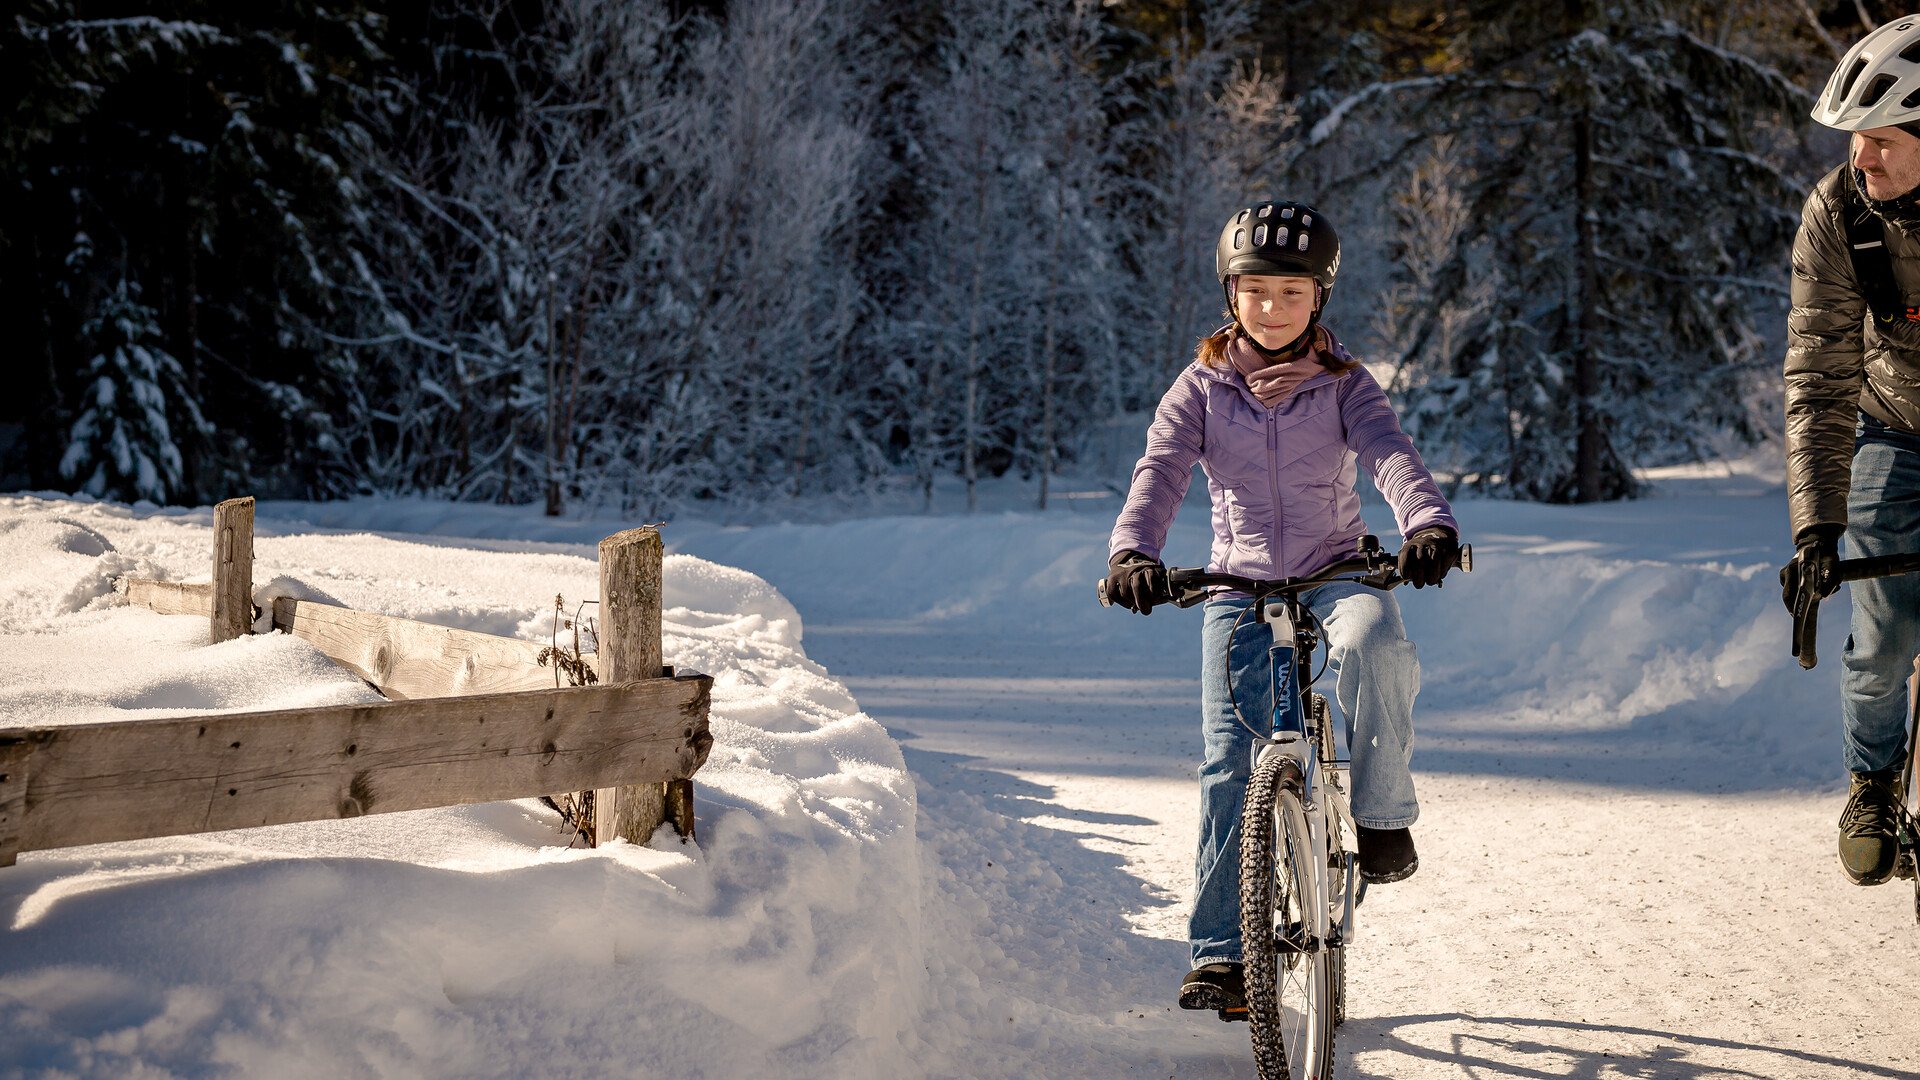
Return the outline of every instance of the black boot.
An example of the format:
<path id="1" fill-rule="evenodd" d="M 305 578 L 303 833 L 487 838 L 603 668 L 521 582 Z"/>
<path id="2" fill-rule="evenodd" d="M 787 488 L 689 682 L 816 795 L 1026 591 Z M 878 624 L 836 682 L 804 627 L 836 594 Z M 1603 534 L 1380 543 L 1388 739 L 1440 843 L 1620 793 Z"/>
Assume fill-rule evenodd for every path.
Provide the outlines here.
<path id="1" fill-rule="evenodd" d="M 1179 1004 L 1184 1009 L 1217 1011 L 1222 1020 L 1245 1020 L 1247 1016 L 1244 988 L 1243 967 L 1240 963 L 1214 962 L 1201 965 L 1188 974 L 1183 981 L 1179 996 Z"/>
<path id="2" fill-rule="evenodd" d="M 1838 853 L 1844 872 L 1857 885 L 1879 885 L 1892 875 L 1898 850 L 1896 808 L 1898 804 L 1898 769 L 1890 769 L 1852 774 L 1850 797 L 1839 823 Z"/>
<path id="3" fill-rule="evenodd" d="M 1382 884 L 1403 880 L 1411 876 L 1418 868 L 1417 854 L 1408 828 L 1376 829 L 1362 825 L 1357 827 L 1358 856 L 1362 878 L 1369 884 Z"/>

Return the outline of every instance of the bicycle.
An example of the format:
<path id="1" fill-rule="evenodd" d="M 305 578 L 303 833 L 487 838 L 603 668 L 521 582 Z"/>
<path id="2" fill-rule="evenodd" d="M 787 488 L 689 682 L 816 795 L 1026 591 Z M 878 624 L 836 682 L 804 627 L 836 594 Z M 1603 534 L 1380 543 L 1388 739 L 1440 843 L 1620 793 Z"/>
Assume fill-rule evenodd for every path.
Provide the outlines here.
<path id="1" fill-rule="evenodd" d="M 1196 569 L 1167 570 L 1173 605 L 1184 608 L 1203 602 L 1216 588 L 1242 593 L 1254 599 L 1248 613 L 1272 627 L 1271 666 L 1274 681 L 1270 735 L 1254 730 L 1255 761 L 1242 809 L 1240 862 L 1242 947 L 1249 1025 L 1258 1075 L 1265 1080 L 1324 1080 L 1332 1074 L 1336 1027 L 1345 1021 L 1346 946 L 1354 937 L 1354 915 L 1366 892 L 1351 841 L 1358 836 L 1343 782 L 1352 762 L 1339 757 L 1326 696 L 1312 692 L 1314 654 L 1320 643 L 1318 621 L 1298 598 L 1305 590 L 1346 579 L 1386 592 L 1402 584 L 1395 556 L 1381 550 L 1375 536 L 1365 536 L 1359 554 L 1304 577 L 1266 581 Z M 1471 571 L 1471 546 L 1461 545 L 1457 568 Z M 1111 606 L 1103 580 L 1098 590 L 1101 604 Z M 1280 672 L 1292 672 L 1283 695 Z"/>
<path id="2" fill-rule="evenodd" d="M 1915 871 L 1920 862 L 1920 789 L 1920 739 L 1915 736 L 1920 730 L 1920 656 L 1916 656 L 1914 669 L 1908 680 L 1909 708 L 1905 757 L 1898 789 L 1895 877 L 1913 880 L 1915 889 L 1915 919 L 1920 924 L 1920 874 Z M 1839 560 L 1835 568 L 1835 580 L 1840 583 L 1920 571 L 1920 553 Z M 1819 598 L 1808 594 L 1806 604 L 1793 612 L 1792 653 L 1804 670 L 1816 667 L 1818 660 L 1815 644 Z"/>

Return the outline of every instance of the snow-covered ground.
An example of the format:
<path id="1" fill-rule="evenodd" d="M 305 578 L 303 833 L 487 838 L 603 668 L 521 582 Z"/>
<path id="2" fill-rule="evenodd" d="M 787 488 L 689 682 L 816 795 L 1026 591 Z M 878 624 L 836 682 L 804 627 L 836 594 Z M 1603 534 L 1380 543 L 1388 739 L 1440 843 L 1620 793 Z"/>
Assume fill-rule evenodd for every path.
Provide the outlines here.
<path id="1" fill-rule="evenodd" d="M 1197 613 L 1167 610 L 1145 619 L 1092 604 L 1115 500 L 1090 489 L 1052 511 L 864 517 L 823 524 L 667 525 L 667 659 L 714 675 L 714 754 L 696 780 L 701 842 L 569 850 L 555 817 L 532 801 L 27 854 L 0 875 L 0 1075 L 183 1076 L 1250 1077 L 1245 1028 L 1169 1008 L 1186 959 L 1182 908 L 1195 825 Z M 1738 469 L 1668 476 L 1652 498 L 1616 506 L 1561 508 L 1462 500 L 1478 571 L 1400 598 L 1425 667 L 1415 766 L 1423 803 L 1420 874 L 1369 897 L 1351 960 L 1352 1020 L 1341 1030 L 1341 1075 L 1360 1077 L 1920 1077 L 1920 938 L 1909 888 L 1847 886 L 1830 854 L 1839 798 L 1836 666 L 1845 598 L 1827 606 L 1821 668 L 1803 673 L 1790 659 L 1773 569 L 1784 556 L 1784 498 L 1768 477 Z M 204 621 L 130 610 L 109 593 L 108 575 L 206 576 L 209 514 L 23 496 L 0 499 L 0 726 L 361 699 L 365 688 L 284 636 L 206 645 Z M 262 505 L 256 581 L 287 575 L 348 605 L 544 640 L 554 593 L 574 602 L 596 591 L 592 542 L 630 522 L 541 518 L 535 511 L 400 501 Z M 1177 564 L 1205 556 L 1204 516 L 1191 504 L 1167 550 Z"/>

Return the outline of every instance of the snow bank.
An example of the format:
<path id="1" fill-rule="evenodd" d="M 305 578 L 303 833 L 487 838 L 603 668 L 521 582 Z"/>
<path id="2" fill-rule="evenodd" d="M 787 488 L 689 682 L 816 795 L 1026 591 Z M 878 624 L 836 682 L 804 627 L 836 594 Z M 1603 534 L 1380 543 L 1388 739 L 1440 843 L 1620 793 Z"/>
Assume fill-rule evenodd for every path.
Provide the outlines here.
<path id="1" fill-rule="evenodd" d="M 558 818 L 534 800 L 31 853 L 0 873 L 0 1029 L 8 1032 L 0 1070 L 9 1075 L 502 1076 L 655 1072 L 689 1077 L 915 1075 L 907 1033 L 923 992 L 914 793 L 898 747 L 800 647 L 801 622 L 791 603 L 754 575 L 678 554 L 665 565 L 667 662 L 714 675 L 712 757 L 696 779 L 699 848 L 661 831 L 650 845 L 571 850 Z M 302 643 L 277 635 L 208 645 L 206 621 L 132 609 L 110 589 L 114 574 L 204 580 L 211 550 L 209 512 L 159 513 L 79 500 L 0 498 L 0 725 L 42 724 L 366 700 L 372 693 Z M 546 641 L 556 594 L 569 610 L 598 591 L 592 548 L 555 546 L 537 555 L 366 535 L 278 534 L 263 514 L 254 570 L 263 595 L 327 595 L 351 606 Z"/>
<path id="2" fill-rule="evenodd" d="M 1848 618 L 1844 595 L 1824 605 L 1820 668 L 1804 673 L 1791 658 L 1775 570 L 1790 552 L 1767 549 L 1754 522 L 1785 521 L 1784 498 L 1777 489 L 1700 499 L 1656 498 L 1602 507 L 1554 507 L 1463 499 L 1456 509 L 1476 550 L 1476 573 L 1452 575 L 1442 589 L 1395 591 L 1423 664 L 1422 716 L 1445 712 L 1489 735 L 1538 734 L 1539 761 L 1417 749 L 1415 768 L 1503 773 L 1536 768 L 1628 787 L 1678 783 L 1720 790 L 1832 784 L 1838 659 Z M 1192 654 L 1198 639 L 1197 613 L 1165 609 L 1146 619 L 1096 606 L 1092 586 L 1105 572 L 1105 533 L 1071 517 L 1005 513 L 961 528 L 954 518 L 908 518 L 735 529 L 681 528 L 680 545 L 768 578 L 818 621 L 847 621 L 869 610 L 914 611 L 911 632 L 985 633 L 1060 651 L 1063 672 L 1073 669 L 1072 649 Z M 1205 508 L 1190 503 L 1170 533 L 1165 556 L 1173 565 L 1201 565 L 1209 551 Z M 1616 755 L 1610 746 L 1628 726 L 1664 752 L 1652 758 Z M 1382 511 L 1374 509 L 1388 547 L 1398 544 Z"/>
<path id="3" fill-rule="evenodd" d="M 1570 556 L 1517 556 L 1485 559 L 1479 572 L 1450 580 L 1438 595 L 1400 592 L 1410 631 L 1422 651 L 1424 708 L 1453 710 L 1455 744 L 1439 754 L 1415 751 L 1418 768 L 1502 774 L 1547 774 L 1622 787 L 1731 791 L 1831 786 L 1837 774 L 1838 660 L 1849 614 L 1844 597 L 1827 603 L 1823 612 L 1819 669 L 1805 673 L 1789 655 L 1789 625 L 1772 564 L 1736 566 Z M 1499 753 L 1471 749 L 1476 740 L 1507 747 Z M 1512 750 L 1516 744 L 1536 747 L 1531 759 Z"/>
<path id="4" fill-rule="evenodd" d="M 1451 577 L 1444 589 L 1395 592 L 1424 663 L 1421 717 L 1447 716 L 1465 736 L 1416 750 L 1416 769 L 1500 773 L 1532 770 L 1632 787 L 1676 784 L 1713 791 L 1832 785 L 1838 669 L 1848 613 L 1844 592 L 1824 606 L 1820 668 L 1803 673 L 1790 657 L 1775 570 L 1790 554 L 1776 461 L 1769 472 L 1748 461 L 1657 476 L 1650 497 L 1619 504 L 1567 507 L 1462 498 L 1455 507 L 1478 558 L 1476 573 Z M 893 618 L 899 633 L 951 635 L 958 655 L 976 635 L 1056 653 L 1063 676 L 1075 670 L 1077 651 L 1191 656 L 1198 637 L 1196 612 L 1162 611 L 1146 619 L 1096 606 L 1092 584 L 1105 573 L 1107 518 L 1098 514 L 999 512 L 974 515 L 879 517 L 831 523 L 726 527 L 683 521 L 664 529 L 670 548 L 754 572 L 824 625 Z M 520 531 L 554 540 L 596 533 L 597 526 L 544 519 L 522 510 L 363 501 L 290 509 L 348 527 L 433 528 L 465 535 L 504 536 Z M 1200 565 L 1207 557 L 1210 533 L 1203 496 L 1190 499 L 1169 535 L 1165 554 L 1173 565 Z M 1477 725 L 1490 740 L 1524 734 L 1537 753 L 1528 760 L 1466 752 Z M 1389 516 L 1368 488 L 1367 514 L 1389 548 L 1397 545 Z M 1615 749 L 1628 727 L 1659 755 L 1630 755 Z"/>

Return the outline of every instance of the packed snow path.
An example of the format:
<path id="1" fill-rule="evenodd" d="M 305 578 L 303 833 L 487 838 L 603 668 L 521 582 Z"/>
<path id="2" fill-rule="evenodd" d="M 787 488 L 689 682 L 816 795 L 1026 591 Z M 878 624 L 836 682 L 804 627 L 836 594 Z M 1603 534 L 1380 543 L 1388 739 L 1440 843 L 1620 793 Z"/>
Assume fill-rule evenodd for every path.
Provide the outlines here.
<path id="1" fill-rule="evenodd" d="M 1832 851 L 1839 807 L 1836 678 L 1845 604 L 1829 605 L 1823 667 L 1805 674 L 1791 662 L 1771 571 L 1784 502 L 1770 493 L 1697 497 L 1582 510 L 1468 503 L 1461 517 L 1479 545 L 1480 571 L 1439 591 L 1397 592 L 1426 664 L 1415 765 L 1423 806 L 1420 874 L 1370 895 L 1350 962 L 1351 1018 L 1339 1036 L 1340 1075 L 1359 1077 L 1920 1077 L 1920 935 L 1907 882 L 1860 890 L 1841 878 Z M 1251 1076 L 1244 1027 L 1169 1008 L 1186 963 L 1183 904 L 1197 819 L 1197 613 L 1163 609 L 1149 619 L 1092 608 L 1091 584 L 1104 560 L 1103 520 L 1007 516 L 995 527 L 890 523 L 883 548 L 867 546 L 856 525 L 781 528 L 694 539 L 694 550 L 767 576 L 807 617 L 807 647 L 901 743 L 919 789 L 929 913 L 941 912 L 952 947 L 929 952 L 968 971 L 930 970 L 932 987 L 965 986 L 940 1006 L 974 1014 L 972 1023 L 929 1022 L 953 1076 Z M 1168 547 L 1174 563 L 1198 561 L 1205 541 L 1191 520 Z M 976 1040 L 1003 1013 L 1005 1038 Z"/>

